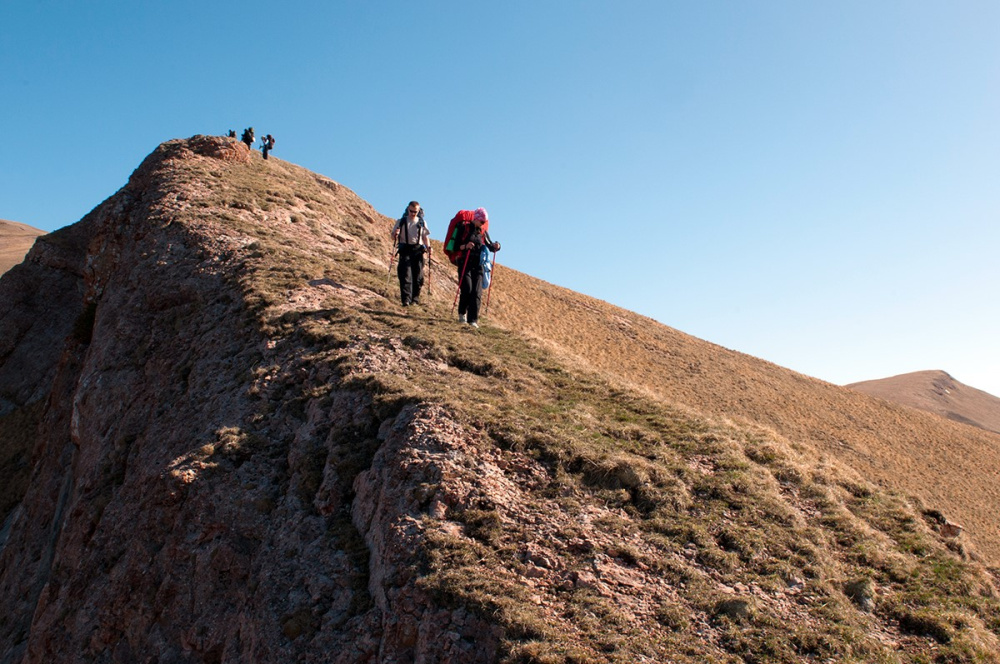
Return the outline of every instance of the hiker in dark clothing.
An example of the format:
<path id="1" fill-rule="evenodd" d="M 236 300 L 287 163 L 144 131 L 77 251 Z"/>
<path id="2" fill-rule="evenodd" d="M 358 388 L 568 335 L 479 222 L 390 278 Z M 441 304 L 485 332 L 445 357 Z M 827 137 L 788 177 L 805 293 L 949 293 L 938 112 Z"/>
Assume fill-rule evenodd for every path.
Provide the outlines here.
<path id="1" fill-rule="evenodd" d="M 458 269 L 460 293 L 458 304 L 459 321 L 477 328 L 483 285 L 483 266 L 481 260 L 481 254 L 484 246 L 494 253 L 500 249 L 500 244 L 491 240 L 483 228 L 488 219 L 487 211 L 483 208 L 479 208 L 474 211 L 472 220 L 464 223 L 458 228 L 457 246 L 462 252 L 456 263 Z"/>
<path id="2" fill-rule="evenodd" d="M 397 242 L 399 258 L 397 272 L 399 278 L 401 302 L 404 307 L 414 304 L 419 304 L 420 293 L 424 282 L 423 272 L 424 256 L 429 256 L 430 248 L 429 233 L 424 220 L 424 212 L 417 201 L 410 201 L 403 215 L 396 223 L 392 231 L 393 240 Z"/>
<path id="3" fill-rule="evenodd" d="M 275 140 L 272 135 L 268 134 L 261 139 L 262 143 L 261 150 L 263 155 L 263 159 L 268 159 L 268 154 L 270 150 L 274 147 Z"/>
<path id="4" fill-rule="evenodd" d="M 250 127 L 245 129 L 242 135 L 240 141 L 246 144 L 248 149 L 252 149 L 252 146 L 254 142 L 254 127 Z"/>

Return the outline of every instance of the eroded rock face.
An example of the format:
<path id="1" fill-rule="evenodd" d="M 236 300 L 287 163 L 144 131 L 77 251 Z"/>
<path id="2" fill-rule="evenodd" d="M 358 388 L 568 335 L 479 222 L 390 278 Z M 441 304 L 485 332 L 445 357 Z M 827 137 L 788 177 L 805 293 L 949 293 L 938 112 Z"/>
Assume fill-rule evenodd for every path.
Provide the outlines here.
<path id="1" fill-rule="evenodd" d="M 226 138 L 211 136 L 197 136 L 188 141 L 189 148 L 197 154 L 226 161 L 249 163 L 251 159 L 251 150 L 245 143 Z"/>
<path id="2" fill-rule="evenodd" d="M 384 646 L 379 656 L 387 661 L 488 662 L 494 660 L 499 644 L 500 630 L 460 608 L 449 610 L 437 607 L 427 593 L 415 586 L 413 552 L 422 549 L 427 528 L 448 531 L 448 511 L 472 507 L 475 502 L 472 487 L 479 485 L 482 492 L 489 489 L 476 479 L 484 477 L 472 469 L 490 467 L 469 439 L 469 435 L 437 409 L 408 407 L 382 430 L 386 440 L 376 454 L 371 468 L 360 474 L 355 482 L 357 497 L 353 505 L 353 516 L 371 551 L 370 588 L 373 598 L 383 617 Z"/>
<path id="3" fill-rule="evenodd" d="M 24 467 L 31 484 L 8 501 L 0 547 L 0 662 L 110 661 L 488 662 L 496 652 L 497 630 L 461 610 L 444 609 L 414 587 L 404 571 L 412 567 L 422 508 L 398 481 L 411 466 L 398 462 L 411 437 L 419 437 L 419 413 L 379 410 L 368 394 L 351 387 L 327 364 L 305 362 L 295 347 L 268 339 L 250 314 L 239 282 L 249 240 L 221 234 L 211 221 L 180 216 L 197 198 L 198 185 L 171 177 L 176 160 L 249 161 L 244 145 L 228 139 L 200 137 L 164 144 L 138 168 L 127 186 L 77 225 L 37 245 L 26 263 L 0 283 L 0 417 L 43 403 Z M 340 186 L 327 188 L 332 196 L 354 196 Z M 438 473 L 425 462 L 419 473 Z"/>

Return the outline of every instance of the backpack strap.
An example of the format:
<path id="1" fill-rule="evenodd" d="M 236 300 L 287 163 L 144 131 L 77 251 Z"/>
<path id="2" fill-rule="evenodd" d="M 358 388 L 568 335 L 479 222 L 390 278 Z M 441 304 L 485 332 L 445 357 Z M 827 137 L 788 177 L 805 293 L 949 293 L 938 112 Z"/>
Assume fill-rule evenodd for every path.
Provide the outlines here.
<path id="1" fill-rule="evenodd" d="M 430 234 L 427 231 L 426 225 L 423 218 L 419 217 L 417 225 L 418 231 L 418 240 L 417 244 L 422 246 L 423 242 L 423 237 L 425 233 Z"/>

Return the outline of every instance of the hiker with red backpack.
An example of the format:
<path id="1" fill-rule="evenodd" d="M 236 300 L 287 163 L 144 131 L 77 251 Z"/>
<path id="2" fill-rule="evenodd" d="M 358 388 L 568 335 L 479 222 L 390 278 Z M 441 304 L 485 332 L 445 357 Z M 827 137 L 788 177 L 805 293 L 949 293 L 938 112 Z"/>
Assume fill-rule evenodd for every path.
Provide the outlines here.
<path id="1" fill-rule="evenodd" d="M 394 225 L 391 235 L 397 244 L 399 259 L 397 273 L 399 279 L 401 302 L 404 307 L 419 303 L 420 293 L 424 282 L 423 267 L 425 251 L 429 257 L 430 248 L 429 233 L 424 220 L 424 212 L 418 202 L 410 201 L 402 217 Z"/>
<path id="2" fill-rule="evenodd" d="M 477 328 L 481 302 L 485 264 L 488 263 L 488 251 L 497 252 L 500 248 L 500 243 L 492 241 L 488 234 L 488 213 L 483 207 L 473 211 L 467 210 L 460 210 L 450 222 L 445 242 L 445 252 L 458 269 L 459 284 L 458 303 L 458 319 L 460 323 L 465 323 Z M 484 262 L 483 255 L 487 256 Z"/>

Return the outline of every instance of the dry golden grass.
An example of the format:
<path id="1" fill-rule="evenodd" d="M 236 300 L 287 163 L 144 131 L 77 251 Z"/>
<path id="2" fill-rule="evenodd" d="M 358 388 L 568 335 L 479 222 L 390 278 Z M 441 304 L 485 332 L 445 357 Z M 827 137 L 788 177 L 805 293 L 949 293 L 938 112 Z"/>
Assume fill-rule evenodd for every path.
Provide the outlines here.
<path id="1" fill-rule="evenodd" d="M 849 388 L 896 403 L 938 414 L 949 419 L 977 426 L 1000 434 L 1000 398 L 961 383 L 943 371 L 932 370 L 905 374 L 882 379 L 850 384 Z"/>
<path id="2" fill-rule="evenodd" d="M 22 261 L 34 242 L 35 238 L 45 233 L 22 223 L 8 221 L 0 219 L 0 275 Z"/>
<path id="3" fill-rule="evenodd" d="M 976 549 L 993 564 L 1000 564 L 1000 516 L 994 507 L 1000 503 L 1000 435 L 900 406 L 793 372 L 768 362 L 703 341 L 636 314 L 500 266 L 490 311 L 490 322 L 543 340 L 558 352 L 669 403 L 687 406 L 701 413 L 765 427 L 788 439 L 836 458 L 880 484 L 921 498 L 925 504 L 964 526 Z"/>

